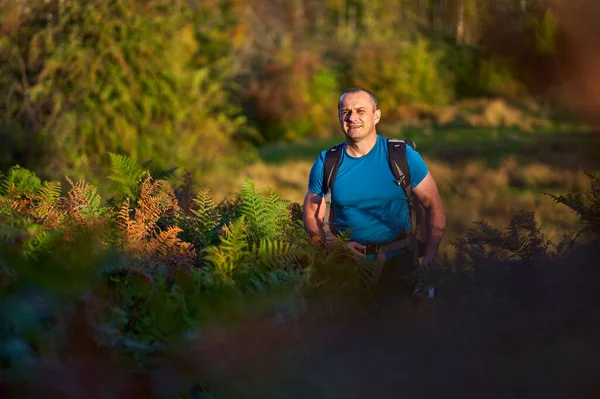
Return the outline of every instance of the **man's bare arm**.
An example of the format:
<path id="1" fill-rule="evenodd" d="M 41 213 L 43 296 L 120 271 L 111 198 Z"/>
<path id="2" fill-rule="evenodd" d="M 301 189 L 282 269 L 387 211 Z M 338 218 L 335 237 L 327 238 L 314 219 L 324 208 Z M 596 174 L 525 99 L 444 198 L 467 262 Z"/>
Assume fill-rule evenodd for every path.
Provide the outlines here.
<path id="1" fill-rule="evenodd" d="M 309 233 L 320 238 L 325 243 L 325 233 L 323 229 L 323 223 L 325 211 L 325 201 L 321 196 L 308 191 L 305 197 L 303 219 L 305 230 Z"/>
<path id="2" fill-rule="evenodd" d="M 421 203 L 427 212 L 428 230 L 428 243 L 424 257 L 423 263 L 427 263 L 437 258 L 437 253 L 446 228 L 446 216 L 444 206 L 435 181 L 429 172 L 424 179 L 413 189 L 413 193 Z"/>

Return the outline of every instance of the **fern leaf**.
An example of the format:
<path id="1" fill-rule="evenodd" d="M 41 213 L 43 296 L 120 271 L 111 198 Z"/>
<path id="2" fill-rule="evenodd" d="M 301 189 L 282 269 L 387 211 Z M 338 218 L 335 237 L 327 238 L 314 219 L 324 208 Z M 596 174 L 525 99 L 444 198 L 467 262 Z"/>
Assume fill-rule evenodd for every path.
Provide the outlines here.
<path id="1" fill-rule="evenodd" d="M 11 192 L 21 195 L 33 196 L 41 187 L 41 181 L 34 173 L 17 165 L 10 168 L 7 175 L 2 180 L 0 183 L 0 195 L 6 196 Z"/>
<path id="2" fill-rule="evenodd" d="M 230 225 L 223 228 L 223 237 L 220 245 L 207 247 L 205 259 L 211 263 L 216 275 L 225 281 L 232 281 L 234 273 L 245 267 L 244 262 L 248 255 L 248 244 L 246 240 L 246 231 L 245 219 L 243 216 Z"/>
<path id="3" fill-rule="evenodd" d="M 211 193 L 208 187 L 207 187 L 198 194 L 194 201 L 197 205 L 198 209 L 192 211 L 195 216 L 199 219 L 201 229 L 201 233 L 205 233 L 217 227 L 219 223 L 219 216 L 217 206 L 214 201 Z"/>
<path id="4" fill-rule="evenodd" d="M 54 229 L 58 228 L 65 216 L 64 212 L 60 209 L 61 191 L 61 186 L 59 182 L 44 182 L 43 186 L 38 191 L 36 195 L 36 205 L 33 211 L 33 215 L 47 228 Z"/>
<path id="5" fill-rule="evenodd" d="M 73 183 L 67 176 L 66 179 L 72 187 L 69 191 L 62 205 L 70 218 L 76 221 L 84 223 L 88 223 L 96 221 L 104 215 L 107 209 L 101 207 L 101 199 L 97 192 L 97 188 L 83 180 Z"/>
<path id="6" fill-rule="evenodd" d="M 135 160 L 126 156 L 110 153 L 109 152 L 111 168 L 110 166 L 111 174 L 107 177 L 117 184 L 117 191 L 130 198 L 135 198 L 141 182 L 142 177 L 145 171 Z"/>

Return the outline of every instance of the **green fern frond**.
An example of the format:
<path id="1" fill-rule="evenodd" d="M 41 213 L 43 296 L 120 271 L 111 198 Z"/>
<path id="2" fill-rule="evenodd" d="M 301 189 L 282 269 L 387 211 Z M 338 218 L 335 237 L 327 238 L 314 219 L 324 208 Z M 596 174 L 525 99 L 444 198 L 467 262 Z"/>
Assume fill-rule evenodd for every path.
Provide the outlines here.
<path id="1" fill-rule="evenodd" d="M 45 254 L 53 250 L 55 245 L 56 239 L 60 233 L 56 231 L 49 231 L 41 230 L 41 227 L 37 226 L 33 226 L 30 228 L 39 230 L 31 237 L 23 242 L 22 248 L 25 255 L 33 259 L 38 259 Z"/>
<path id="2" fill-rule="evenodd" d="M 218 212 L 217 206 L 214 201 L 211 192 L 207 186 L 203 191 L 199 192 L 194 202 L 198 205 L 198 209 L 192 211 L 193 213 L 199 220 L 201 232 L 205 233 L 213 229 L 218 226 L 220 216 Z"/>
<path id="3" fill-rule="evenodd" d="M 0 195 L 5 196 L 11 191 L 15 192 L 18 194 L 22 194 L 30 196 L 35 194 L 41 187 L 41 180 L 32 172 L 17 165 L 10 168 L 7 175 L 0 181 Z"/>
<path id="4" fill-rule="evenodd" d="M 600 236 L 600 174 L 588 171 L 584 172 L 590 180 L 590 188 L 584 193 L 571 193 L 564 196 L 560 196 L 544 193 L 553 199 L 555 203 L 559 203 L 567 206 L 576 212 L 585 226 L 585 231 L 590 231 Z"/>
<path id="5" fill-rule="evenodd" d="M 272 191 L 267 195 L 266 202 L 267 207 L 271 209 L 273 222 L 275 226 L 275 236 L 279 238 L 287 237 L 292 225 L 292 220 L 289 201 L 283 200 L 276 192 Z"/>
<path id="6" fill-rule="evenodd" d="M 40 221 L 47 227 L 56 227 L 62 221 L 64 214 L 60 209 L 60 205 L 62 192 L 60 183 L 55 181 L 50 182 L 44 182 L 42 187 L 37 192 L 35 199 L 35 206 L 32 213 L 38 221 Z"/>
<path id="7" fill-rule="evenodd" d="M 265 207 L 265 202 L 263 197 L 258 192 L 253 181 L 246 178 L 240 191 L 240 197 L 242 201 L 241 209 L 242 213 L 248 221 L 250 223 L 262 217 Z"/>
<path id="8" fill-rule="evenodd" d="M 251 241 L 257 242 L 263 239 L 274 239 L 277 231 L 276 226 L 276 217 L 275 212 L 272 208 L 268 207 L 265 198 L 260 195 L 256 189 L 254 182 L 246 178 L 240 192 L 240 197 L 242 201 L 241 212 L 245 217 L 248 222 L 248 236 Z"/>
<path id="9" fill-rule="evenodd" d="M 287 243 L 280 240 L 267 240 L 265 239 L 251 249 L 253 264 L 260 265 L 265 269 L 262 270 L 277 270 L 288 266 L 292 268 L 297 267 L 303 257 L 307 257 L 307 253 L 303 248 L 296 244 Z"/>
<path id="10" fill-rule="evenodd" d="M 489 243 L 493 245 L 500 243 L 502 240 L 503 233 L 498 229 L 493 227 L 484 221 L 476 222 L 477 233 L 476 237 L 485 243 Z"/>
<path id="11" fill-rule="evenodd" d="M 134 160 L 128 156 L 109 153 L 111 168 L 110 166 L 111 174 L 107 177 L 117 184 L 116 189 L 127 198 L 135 198 L 139 189 L 145 169 Z"/>
<path id="12" fill-rule="evenodd" d="M 62 190 L 60 182 L 54 181 L 49 182 L 44 182 L 41 188 L 37 192 L 36 196 L 38 200 L 44 203 L 54 205 L 62 194 Z"/>
<path id="13" fill-rule="evenodd" d="M 224 281 L 231 282 L 235 273 L 246 267 L 245 262 L 249 254 L 246 238 L 246 230 L 245 219 L 243 216 L 230 225 L 223 228 L 223 236 L 219 246 L 211 246 L 206 249 L 207 254 L 205 258 L 211 264 L 216 275 Z"/>

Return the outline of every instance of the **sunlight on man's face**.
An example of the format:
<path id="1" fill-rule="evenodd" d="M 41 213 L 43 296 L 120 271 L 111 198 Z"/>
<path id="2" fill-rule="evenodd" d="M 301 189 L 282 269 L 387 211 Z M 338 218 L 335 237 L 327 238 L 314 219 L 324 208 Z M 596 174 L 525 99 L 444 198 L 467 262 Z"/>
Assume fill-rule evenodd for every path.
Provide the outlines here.
<path id="1" fill-rule="evenodd" d="M 354 141 L 359 141 L 372 136 L 376 135 L 376 131 L 375 126 L 379 121 L 381 113 L 380 110 L 376 109 L 373 101 L 368 93 L 364 92 L 358 92 L 354 93 L 347 93 L 341 99 L 339 105 L 339 116 L 340 126 L 346 137 Z"/>

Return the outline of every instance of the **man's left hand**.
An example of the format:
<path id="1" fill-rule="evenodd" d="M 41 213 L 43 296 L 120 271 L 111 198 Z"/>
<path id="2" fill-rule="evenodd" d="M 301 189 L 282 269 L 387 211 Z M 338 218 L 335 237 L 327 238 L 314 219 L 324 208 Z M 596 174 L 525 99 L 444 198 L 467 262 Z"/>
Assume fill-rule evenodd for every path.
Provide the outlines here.
<path id="1" fill-rule="evenodd" d="M 425 254 L 425 255 L 422 260 L 421 263 L 423 266 L 427 266 L 435 264 L 437 261 L 437 255 L 435 255 Z"/>

